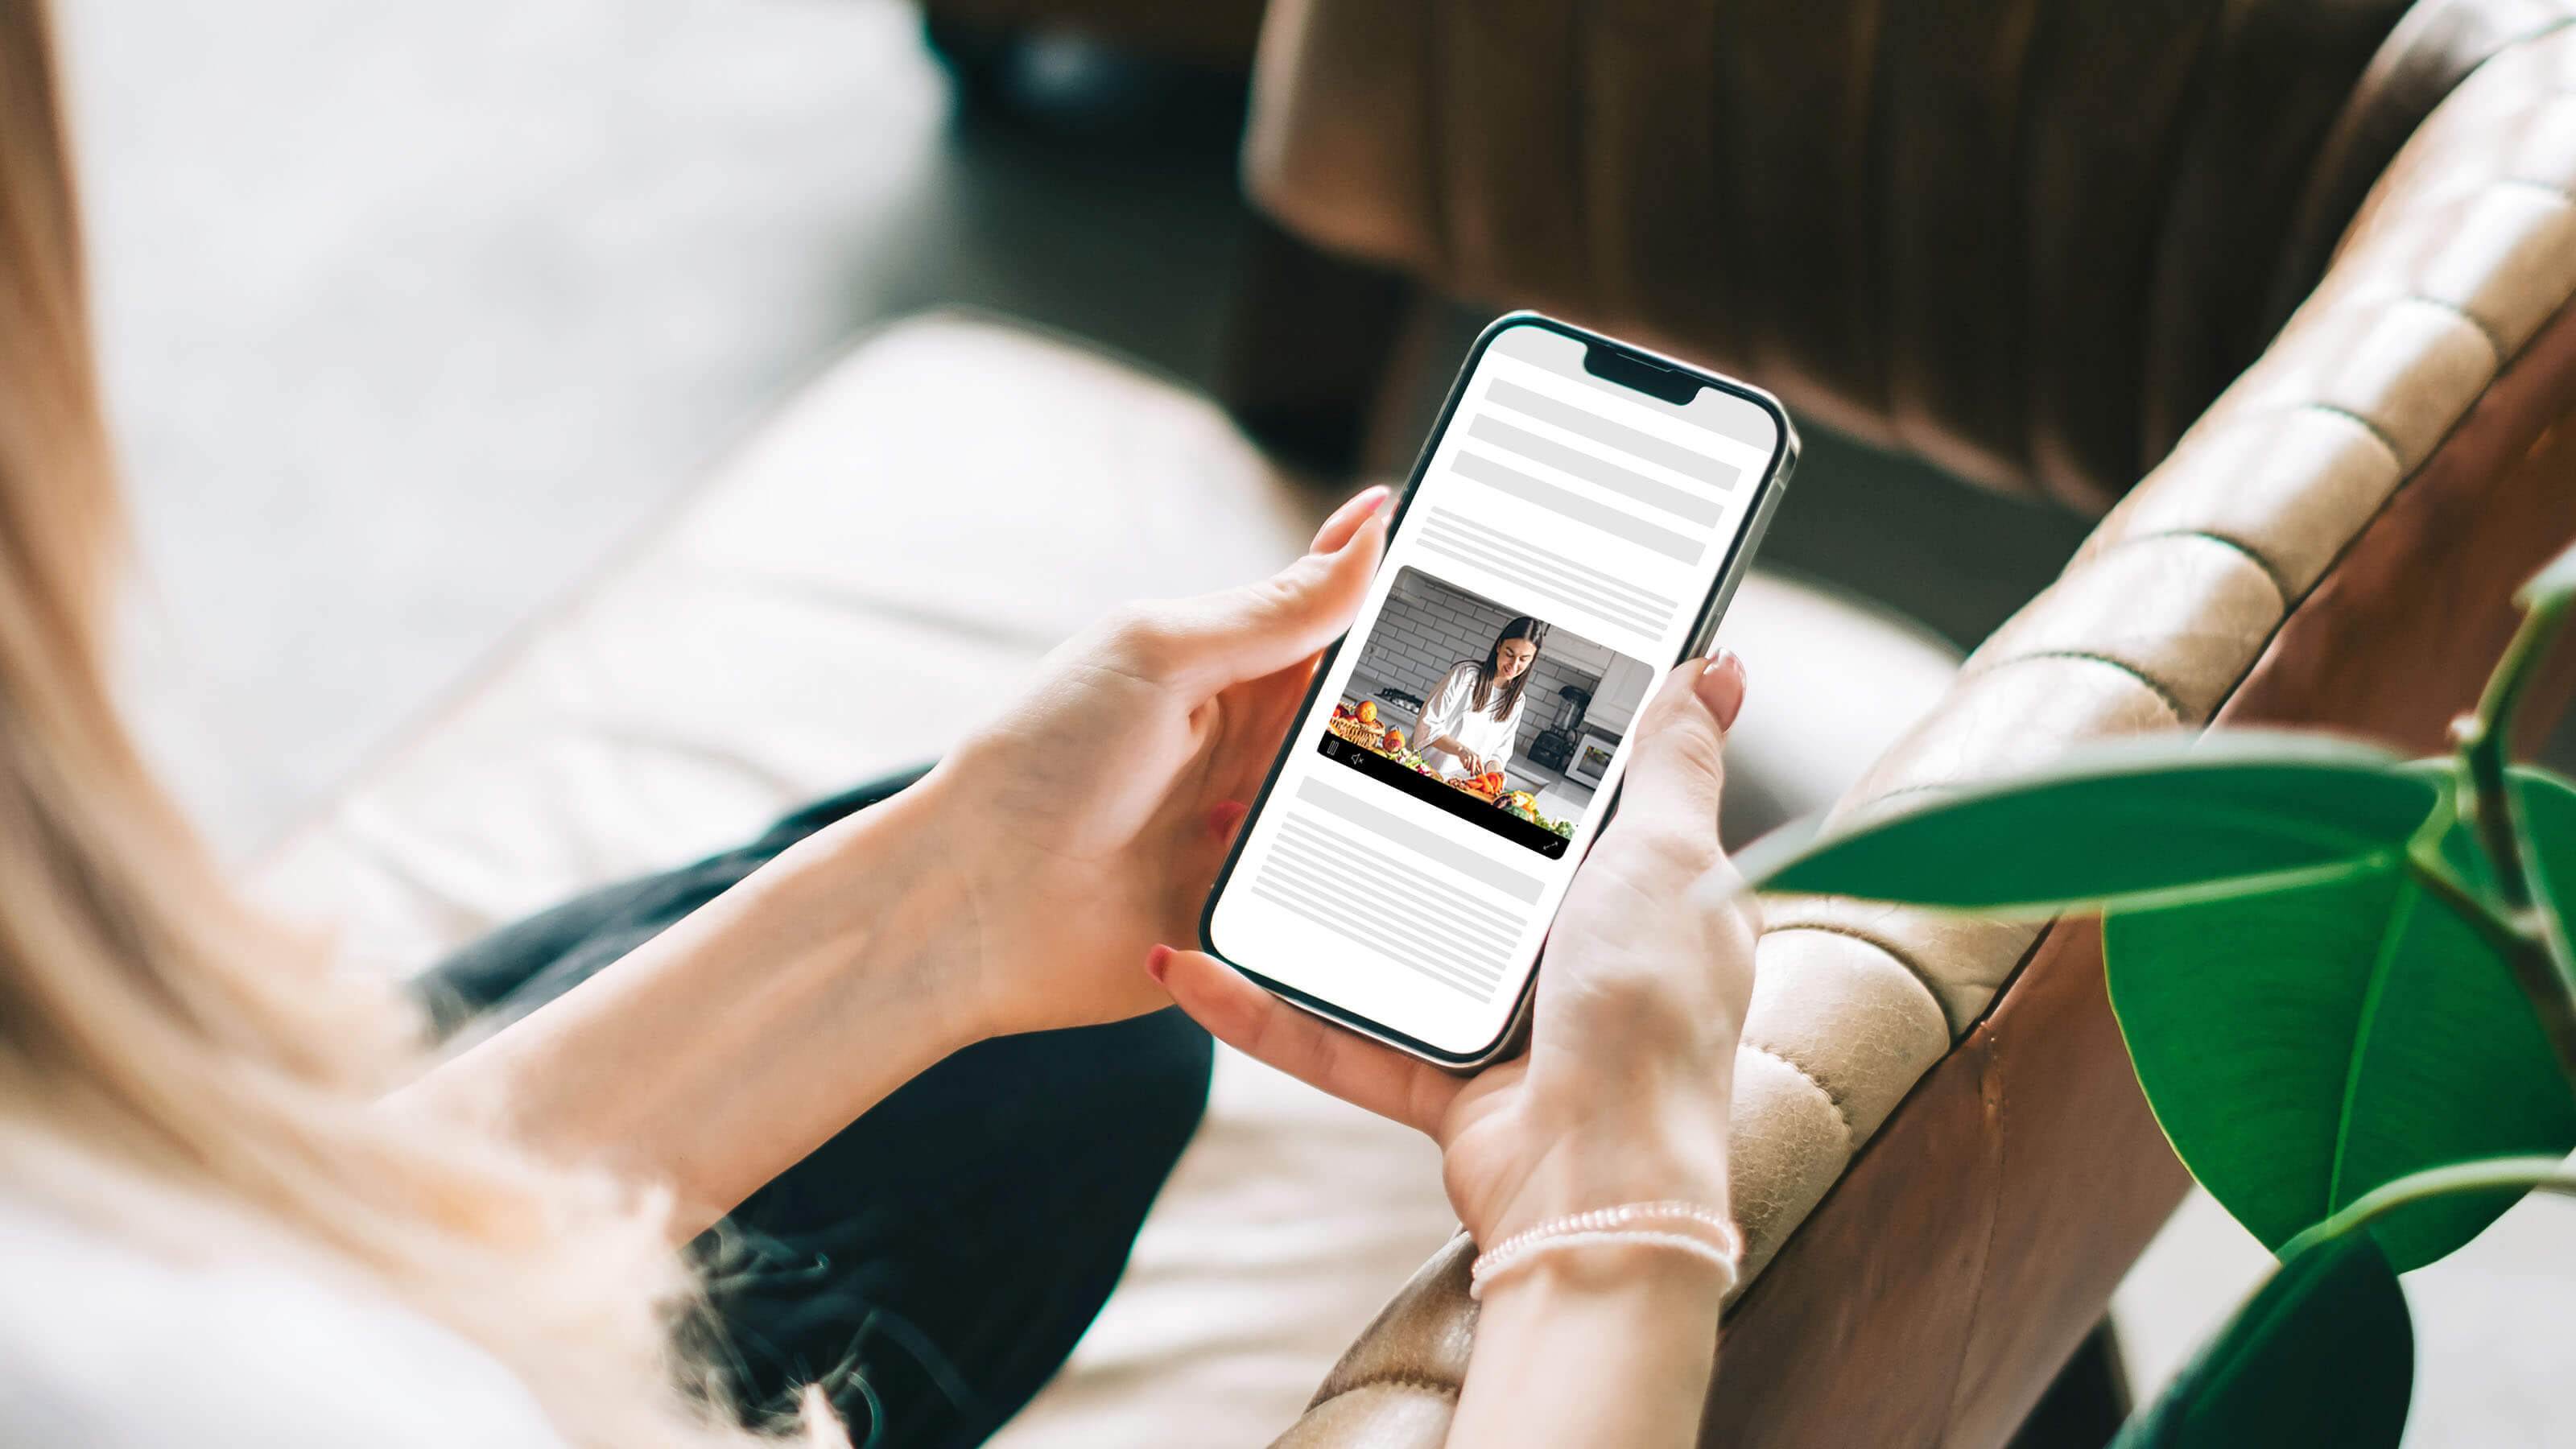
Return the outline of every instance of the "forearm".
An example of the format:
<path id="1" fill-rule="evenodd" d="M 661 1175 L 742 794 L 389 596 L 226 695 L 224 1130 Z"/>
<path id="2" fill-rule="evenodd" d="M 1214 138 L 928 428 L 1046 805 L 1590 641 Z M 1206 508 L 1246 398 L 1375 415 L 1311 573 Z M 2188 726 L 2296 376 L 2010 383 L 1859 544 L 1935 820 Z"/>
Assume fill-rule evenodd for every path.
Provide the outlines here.
<path id="1" fill-rule="evenodd" d="M 1695 1441 L 1713 1370 L 1727 1270 L 1698 1255 L 1649 1241 L 1564 1244 L 1525 1255 L 1486 1284 L 1460 1407 L 1448 1443 L 1456 1449 L 1578 1444 L 1613 1449 L 1684 1449 Z M 1648 1033 L 1622 1033 L 1638 1050 L 1587 1064 L 1579 1090 L 1550 1082 L 1557 1145 L 1534 1159 L 1508 1210 L 1480 1221 L 1486 1247 L 1578 1214 L 1630 1204 L 1681 1202 L 1726 1215 L 1731 1199 L 1728 1158 L 1732 1031 L 1723 1050 L 1669 1054 L 1648 1049 Z M 1542 1060 L 1530 1068 L 1541 1079 L 1565 1070 L 1564 1064 Z"/>
<path id="2" fill-rule="evenodd" d="M 1688 1449 L 1696 1440 L 1714 1367 L 1721 1298 L 1719 1274 L 1709 1265 L 1650 1248 L 1619 1246 L 1558 1253 L 1534 1262 L 1488 1288 L 1477 1319 L 1475 1345 L 1447 1444 L 1452 1449 L 1503 1449 L 1580 1444 L 1612 1449 Z"/>
<path id="3" fill-rule="evenodd" d="M 540 1152 L 569 1161 L 599 1163 L 674 1192 L 674 1237 L 692 1237 L 897 1087 L 977 1035 L 942 952 L 959 927 L 929 835 L 936 802 L 909 791 L 802 842 L 725 894 L 564 996 L 448 1061 L 396 1098 L 400 1108 L 481 1114 Z"/>

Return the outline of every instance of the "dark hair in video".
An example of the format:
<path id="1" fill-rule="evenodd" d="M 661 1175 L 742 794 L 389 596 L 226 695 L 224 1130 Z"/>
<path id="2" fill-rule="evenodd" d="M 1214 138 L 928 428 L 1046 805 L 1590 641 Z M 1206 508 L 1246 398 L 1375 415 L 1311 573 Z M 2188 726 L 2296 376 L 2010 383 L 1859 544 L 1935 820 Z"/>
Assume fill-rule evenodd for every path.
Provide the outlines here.
<path id="1" fill-rule="evenodd" d="M 1495 684 L 1501 647 L 1508 642 L 1525 639 L 1536 650 L 1542 649 L 1548 626 L 1526 615 L 1512 618 L 1502 629 L 1479 666 L 1471 706 L 1475 710 L 1487 710 L 1497 719 L 1505 718 L 1519 705 L 1524 691 L 1536 668 L 1537 655 L 1534 651 L 1529 667 L 1501 687 L 1498 698 Z"/>

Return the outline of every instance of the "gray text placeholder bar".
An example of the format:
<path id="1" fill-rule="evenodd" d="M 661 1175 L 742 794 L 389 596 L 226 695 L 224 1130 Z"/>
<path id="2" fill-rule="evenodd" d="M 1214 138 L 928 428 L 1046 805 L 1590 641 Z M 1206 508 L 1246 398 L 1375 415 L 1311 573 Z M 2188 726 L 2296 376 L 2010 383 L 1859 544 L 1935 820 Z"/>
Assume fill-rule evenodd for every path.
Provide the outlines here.
<path id="1" fill-rule="evenodd" d="M 1483 455 L 1461 451 L 1454 456 L 1453 472 L 1682 562 L 1695 565 L 1704 551 L 1707 539 L 1693 539 L 1529 476 Z"/>
<path id="2" fill-rule="evenodd" d="M 1668 615 L 1679 605 L 1673 600 L 1623 580 L 1617 576 L 1540 549 L 1443 507 L 1432 509 L 1427 525 L 1461 532 L 1472 542 L 1507 554 L 1516 568 L 1565 578 L 1595 594 L 1660 615 Z"/>
<path id="3" fill-rule="evenodd" d="M 1311 777 L 1298 786 L 1298 799 L 1391 842 L 1534 905 L 1542 891 L 1542 882 L 1486 857 Z"/>
<path id="4" fill-rule="evenodd" d="M 1425 550 L 1521 576 L 1521 583 L 1549 600 L 1583 609 L 1651 636 L 1661 633 L 1673 610 L 1669 604 L 1659 610 L 1627 603 L 1546 568 L 1548 556 L 1501 541 L 1504 536 L 1465 522 L 1438 510 L 1417 537 Z"/>
<path id="5" fill-rule="evenodd" d="M 1635 457 L 1726 488 L 1731 487 L 1741 471 L 1736 465 L 1622 424 L 1579 406 L 1552 398 L 1519 384 L 1496 379 L 1487 392 L 1488 401 L 1591 438 Z"/>
<path id="6" fill-rule="evenodd" d="M 1574 447 L 1539 436 L 1490 416 L 1481 416 L 1468 429 L 1469 436 L 1526 459 L 1532 460 L 1696 523 L 1713 527 L 1723 515 L 1722 497 L 1704 497 L 1644 475 Z"/>

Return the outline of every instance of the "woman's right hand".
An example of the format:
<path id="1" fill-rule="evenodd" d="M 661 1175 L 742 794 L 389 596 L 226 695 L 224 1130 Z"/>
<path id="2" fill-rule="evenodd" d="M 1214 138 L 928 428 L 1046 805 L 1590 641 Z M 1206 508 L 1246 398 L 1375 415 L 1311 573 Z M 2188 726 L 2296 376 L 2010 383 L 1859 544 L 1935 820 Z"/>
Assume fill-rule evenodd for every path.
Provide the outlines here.
<path id="1" fill-rule="evenodd" d="M 1716 838 L 1724 735 L 1740 709 L 1746 684 L 1740 662 L 1726 655 L 1677 667 L 1642 715 L 1619 812 L 1579 871 L 1548 939 L 1528 1053 L 1465 1079 L 1298 1011 L 1204 953 L 1157 951 L 1149 965 L 1176 1001 L 1221 1040 L 1332 1093 L 1429 1133 L 1442 1145 L 1448 1192 L 1461 1221 L 1483 1246 L 1561 1215 L 1628 1202 L 1683 1199 L 1726 1210 L 1727 1123 L 1735 1050 L 1751 991 L 1757 915 Z"/>

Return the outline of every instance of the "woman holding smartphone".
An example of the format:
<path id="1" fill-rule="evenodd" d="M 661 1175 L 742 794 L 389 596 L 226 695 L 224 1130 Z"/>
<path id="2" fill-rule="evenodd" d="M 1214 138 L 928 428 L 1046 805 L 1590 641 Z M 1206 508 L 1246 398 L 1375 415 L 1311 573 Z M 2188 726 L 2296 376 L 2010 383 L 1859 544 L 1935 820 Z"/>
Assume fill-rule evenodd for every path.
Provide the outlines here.
<path id="1" fill-rule="evenodd" d="M 1482 660 L 1462 660 L 1446 673 L 1417 719 L 1416 747 L 1444 779 L 1504 770 L 1515 747 L 1529 675 L 1540 653 L 1546 625 L 1524 615 L 1507 622 Z"/>
<path id="2" fill-rule="evenodd" d="M 1666 1201 L 1724 1214 L 1730 1065 L 1751 982 L 1753 920 L 1715 839 L 1721 744 L 1745 687 L 1731 660 L 1679 669 L 1643 715 L 1626 808 L 1587 863 L 1553 933 L 1528 1055 L 1462 1080 L 1302 1017 L 1203 955 L 1177 951 L 1325 646 L 1348 626 L 1383 544 L 1382 490 L 1352 500 L 1280 576 L 1232 592 L 1132 610 L 1065 646 L 1027 697 L 910 787 L 794 821 L 776 840 L 724 858 L 723 889 L 673 923 L 612 940 L 593 901 L 539 919 L 565 942 L 545 986 L 466 1049 L 433 1061 L 413 1005 L 327 965 L 245 905 L 143 767 L 113 709 L 103 660 L 121 536 L 83 298 L 80 243 L 42 4 L 0 0 L 0 1273 L 0 1440 L 57 1444 L 615 1446 L 844 1442 L 850 1419 L 878 1446 L 974 1444 L 1048 1374 L 1116 1272 L 1057 1244 L 1093 1189 L 1077 1179 L 1013 1182 L 1017 1159 L 944 1172 L 964 1134 L 897 1106 L 998 1051 L 1044 1052 L 1177 1001 L 1224 1041 L 1435 1136 L 1459 1216 L 1487 1246 L 1594 1209 Z M 1727 1265 L 1632 1233 L 1530 1253 L 1491 1277 L 1453 1445 L 1687 1445 L 1706 1389 Z M 865 1264 L 878 1279 L 925 1278 L 960 1325 L 869 1322 L 913 1355 L 926 1407 L 906 1418 L 896 1374 L 810 1362 L 780 1422 L 761 1424 L 739 1320 L 702 1311 L 743 1284 L 701 1281 L 678 1249 L 764 1193 L 838 1223 L 865 1220 L 874 1194 L 922 1177 L 950 1236 Z M 1142 1094 L 1077 1100 L 1107 1151 L 1191 1117 Z M 827 1327 L 844 1305 L 789 1272 L 753 1287 Z M 987 1073 L 987 1108 L 1000 1113 L 1019 1078 Z"/>

